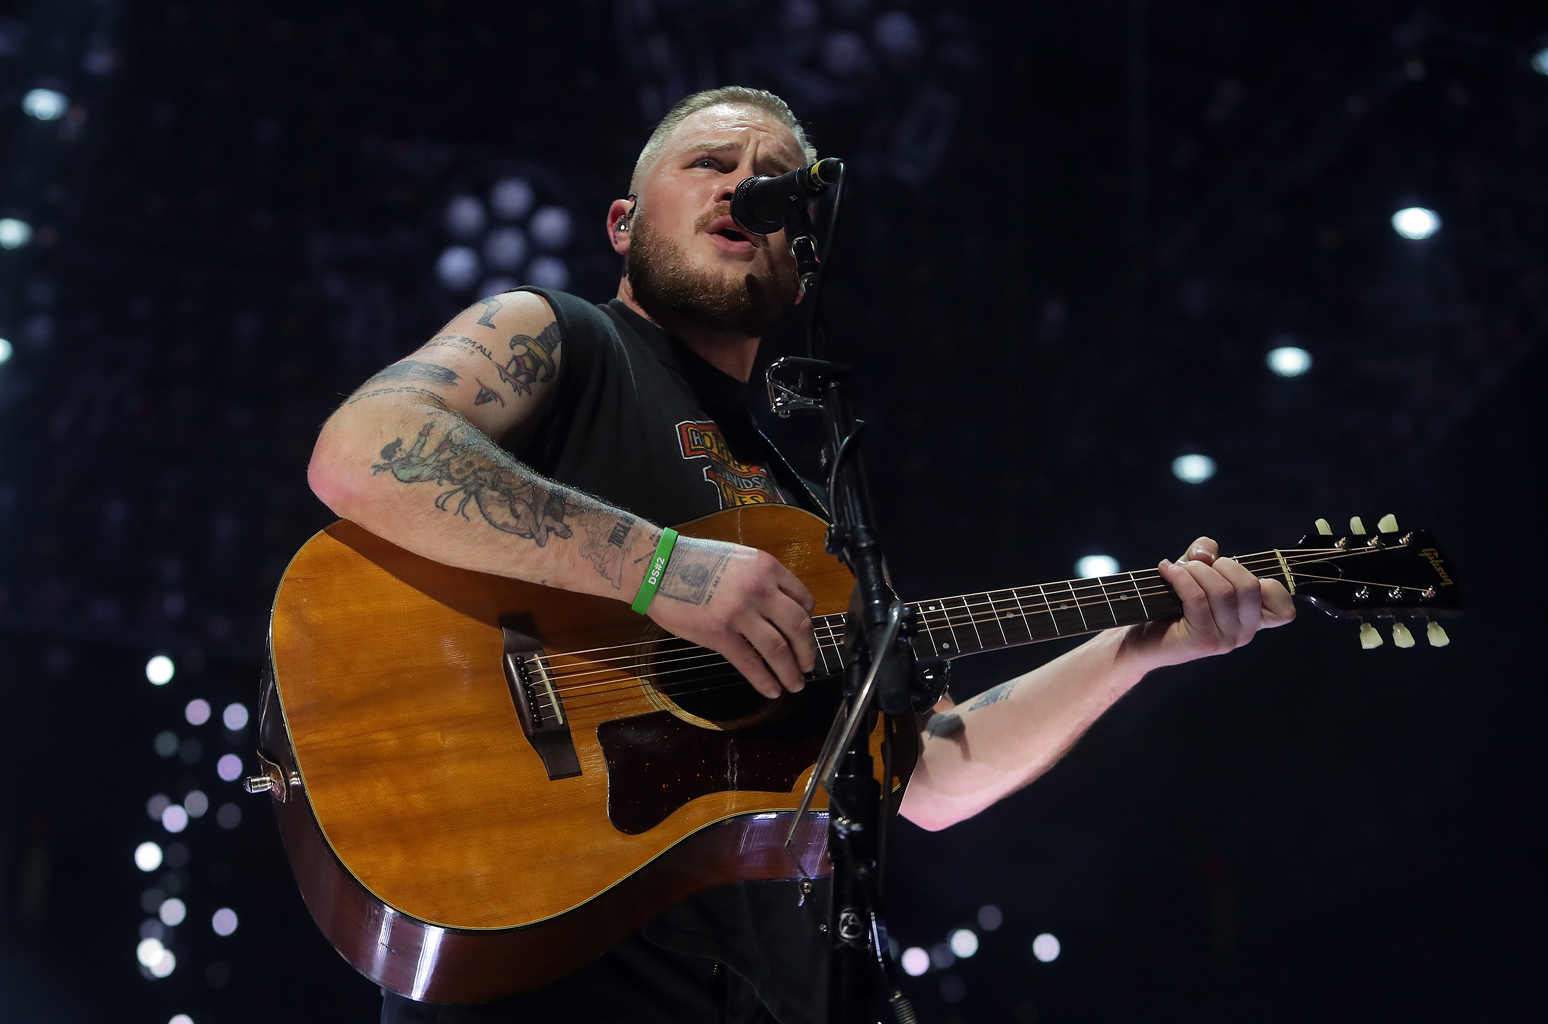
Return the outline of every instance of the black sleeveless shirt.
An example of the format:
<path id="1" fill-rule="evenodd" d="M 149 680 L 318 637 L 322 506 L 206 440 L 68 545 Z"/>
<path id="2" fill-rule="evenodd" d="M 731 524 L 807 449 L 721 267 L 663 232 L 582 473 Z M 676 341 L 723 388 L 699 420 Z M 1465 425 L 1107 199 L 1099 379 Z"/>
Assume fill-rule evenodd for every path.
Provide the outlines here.
<path id="1" fill-rule="evenodd" d="M 543 475 L 659 525 L 676 525 L 735 505 L 774 502 L 798 505 L 827 518 L 815 489 L 794 472 L 758 429 L 747 405 L 749 386 L 721 372 L 617 299 L 598 306 L 563 292 L 524 287 L 545 298 L 557 318 L 561 343 L 557 389 L 537 431 L 512 454 Z M 433 1007 L 388 996 L 382 1020 L 604 1024 L 658 1021 L 674 1024 L 703 1020 L 777 1021 L 781 1024 L 821 1024 L 825 1016 L 827 949 L 820 927 L 827 914 L 828 890 L 825 878 L 804 899 L 797 882 L 755 881 L 708 890 L 673 907 L 598 960 L 543 990 L 481 1007 Z"/>

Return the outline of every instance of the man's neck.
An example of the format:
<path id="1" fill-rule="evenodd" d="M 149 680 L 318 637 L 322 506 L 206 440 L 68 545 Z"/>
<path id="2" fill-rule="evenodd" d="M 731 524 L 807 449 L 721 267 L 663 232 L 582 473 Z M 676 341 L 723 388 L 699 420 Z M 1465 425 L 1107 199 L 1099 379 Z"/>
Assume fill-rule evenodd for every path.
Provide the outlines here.
<path id="1" fill-rule="evenodd" d="M 678 319 L 657 317 L 647 312 L 634 298 L 628 277 L 623 277 L 620 282 L 617 298 L 636 313 L 665 330 L 705 361 L 730 376 L 746 384 L 750 378 L 761 338 L 738 334 L 707 330 L 700 325 Z"/>

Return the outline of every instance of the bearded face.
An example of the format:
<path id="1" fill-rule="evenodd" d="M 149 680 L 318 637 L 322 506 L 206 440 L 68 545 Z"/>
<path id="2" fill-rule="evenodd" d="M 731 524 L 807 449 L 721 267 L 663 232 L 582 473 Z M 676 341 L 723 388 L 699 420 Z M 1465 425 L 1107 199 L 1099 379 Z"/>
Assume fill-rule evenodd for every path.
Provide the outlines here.
<path id="1" fill-rule="evenodd" d="M 693 262 L 681 246 L 654 229 L 646 208 L 639 208 L 631 221 L 626 272 L 635 301 L 654 319 L 689 323 L 707 330 L 760 338 L 775 326 L 797 302 L 799 278 L 791 261 L 761 260 L 744 268 L 706 266 Z M 695 230 L 703 230 L 710 222 L 729 213 L 729 204 L 723 204 L 700 217 Z"/>

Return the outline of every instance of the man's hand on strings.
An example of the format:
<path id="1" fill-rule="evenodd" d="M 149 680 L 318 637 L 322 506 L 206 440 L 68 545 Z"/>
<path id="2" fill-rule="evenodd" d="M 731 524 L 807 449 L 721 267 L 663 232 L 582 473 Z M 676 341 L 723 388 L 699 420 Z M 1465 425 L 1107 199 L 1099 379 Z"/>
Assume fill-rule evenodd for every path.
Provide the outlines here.
<path id="1" fill-rule="evenodd" d="M 1218 556 L 1218 544 L 1208 537 L 1199 537 L 1178 561 L 1163 560 L 1159 565 L 1160 574 L 1176 592 L 1183 606 L 1183 617 L 1167 622 L 1152 622 L 1131 626 L 1123 644 L 1125 652 L 1156 668 L 1232 651 L 1250 641 L 1259 629 L 1276 627 L 1292 621 L 1295 615 L 1294 601 L 1279 580 L 1257 577 L 1237 560 Z"/>
<path id="2" fill-rule="evenodd" d="M 721 654 L 764 696 L 774 698 L 784 691 L 797 692 L 805 685 L 803 674 L 815 668 L 816 648 L 811 615 L 816 603 L 805 585 L 773 556 L 756 548 L 683 536 L 678 541 L 647 615 L 668 632 Z"/>

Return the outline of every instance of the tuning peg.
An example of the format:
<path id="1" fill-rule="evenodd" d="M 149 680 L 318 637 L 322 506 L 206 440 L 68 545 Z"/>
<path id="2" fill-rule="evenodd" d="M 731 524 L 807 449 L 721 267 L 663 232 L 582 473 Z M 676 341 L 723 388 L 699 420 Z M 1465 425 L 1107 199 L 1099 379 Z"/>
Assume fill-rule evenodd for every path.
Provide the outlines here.
<path id="1" fill-rule="evenodd" d="M 1349 525 L 1351 533 L 1355 535 L 1364 535 L 1366 531 L 1360 516 L 1351 517 Z"/>
<path id="2" fill-rule="evenodd" d="M 1366 650 L 1374 649 L 1383 645 L 1384 641 L 1379 632 L 1369 623 L 1363 623 L 1360 628 L 1360 639 L 1362 648 Z"/>
<path id="3" fill-rule="evenodd" d="M 1376 526 L 1379 533 L 1395 533 L 1400 530 L 1394 515 L 1389 513 L 1381 518 Z"/>
<path id="4" fill-rule="evenodd" d="M 1399 622 L 1394 624 L 1392 630 L 1393 642 L 1396 647 L 1404 649 L 1410 648 L 1415 645 L 1415 640 L 1411 633 L 1403 623 Z"/>
<path id="5" fill-rule="evenodd" d="M 1439 623 L 1435 621 L 1429 621 L 1426 632 L 1427 638 L 1431 646 L 1436 647 L 1446 647 L 1450 642 L 1449 637 Z"/>
<path id="6" fill-rule="evenodd" d="M 1315 522 L 1315 526 L 1316 530 L 1319 535 L 1328 536 L 1332 536 L 1332 530 L 1330 525 L 1326 519 L 1318 518 Z"/>

